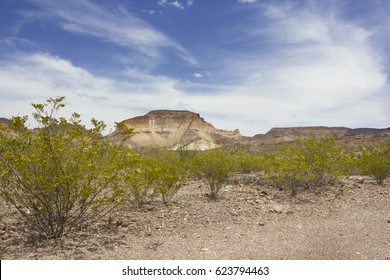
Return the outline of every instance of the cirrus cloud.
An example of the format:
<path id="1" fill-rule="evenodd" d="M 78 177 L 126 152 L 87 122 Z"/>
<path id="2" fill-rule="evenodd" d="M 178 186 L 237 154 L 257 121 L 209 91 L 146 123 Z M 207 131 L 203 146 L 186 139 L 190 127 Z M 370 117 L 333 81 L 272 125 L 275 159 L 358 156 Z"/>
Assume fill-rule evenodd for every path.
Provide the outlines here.
<path id="1" fill-rule="evenodd" d="M 69 0 L 64 6 L 61 2 L 53 0 L 28 0 L 40 8 L 40 12 L 24 12 L 25 16 L 31 18 L 45 18 L 55 24 L 59 25 L 62 29 L 75 34 L 88 35 L 113 44 L 124 47 L 128 47 L 154 59 L 163 61 L 161 48 L 170 48 L 176 51 L 183 60 L 192 65 L 196 65 L 197 61 L 186 49 L 173 39 L 160 32 L 144 20 L 120 6 L 117 6 L 115 10 L 108 10 L 88 0 L 83 1 Z"/>

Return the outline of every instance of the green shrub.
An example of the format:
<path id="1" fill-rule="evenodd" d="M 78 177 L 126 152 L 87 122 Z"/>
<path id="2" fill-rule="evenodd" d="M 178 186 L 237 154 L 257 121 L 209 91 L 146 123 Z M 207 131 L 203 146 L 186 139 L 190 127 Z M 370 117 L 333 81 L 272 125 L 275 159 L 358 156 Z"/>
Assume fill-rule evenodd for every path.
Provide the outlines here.
<path id="1" fill-rule="evenodd" d="M 390 176 L 390 143 L 386 144 L 378 144 L 370 146 L 363 148 L 359 159 L 358 160 L 358 165 L 363 174 L 364 175 L 368 175 L 374 177 L 378 184 L 383 184 L 384 180 Z"/>
<path id="2" fill-rule="evenodd" d="M 221 148 L 215 148 L 199 153 L 194 159 L 194 166 L 196 170 L 195 173 L 199 175 L 208 187 L 209 191 L 209 197 L 214 200 L 217 199 L 220 190 L 227 182 L 229 178 L 230 173 L 235 169 L 234 158 L 225 150 Z"/>
<path id="3" fill-rule="evenodd" d="M 336 139 L 331 136 L 327 136 L 321 139 L 316 139 L 314 135 L 310 135 L 306 138 L 299 138 L 296 142 L 278 146 L 276 153 L 268 153 L 266 163 L 264 167 L 268 176 L 277 183 L 291 190 L 291 194 L 295 196 L 299 188 L 308 188 L 314 186 L 319 186 L 328 183 L 341 173 L 342 159 L 342 154 L 336 143 Z"/>
<path id="4" fill-rule="evenodd" d="M 157 149 L 153 150 L 144 150 L 135 162 L 131 160 L 127 166 L 124 176 L 125 193 L 127 194 L 127 200 L 141 207 L 146 203 L 151 202 L 159 194 L 166 205 L 173 197 L 181 187 L 183 182 L 187 179 L 189 174 L 188 169 L 184 163 L 180 160 L 180 156 L 176 151 L 172 151 L 161 149 Z"/>
<path id="5" fill-rule="evenodd" d="M 123 194 L 122 201 L 127 204 L 128 202 L 136 204 L 138 207 L 142 207 L 146 203 L 148 203 L 153 200 L 156 195 L 154 187 L 157 185 L 158 177 L 159 175 L 160 163 L 155 159 L 142 156 L 138 156 L 137 160 L 135 162 L 131 160 L 128 164 L 123 175 Z"/>
<path id="6" fill-rule="evenodd" d="M 169 202 L 182 186 L 183 183 L 189 178 L 190 174 L 188 166 L 186 162 L 192 158 L 188 157 L 181 157 L 184 155 L 175 151 L 163 150 L 161 148 L 156 156 L 160 162 L 159 177 L 155 189 L 161 196 L 164 203 L 166 204 Z"/>
<path id="7" fill-rule="evenodd" d="M 252 172 L 256 172 L 260 170 L 261 170 L 261 157 L 254 152 L 249 152 L 242 149 L 238 149 L 233 153 L 235 161 L 236 169 L 239 172 L 245 173 L 247 174 Z"/>
<path id="8" fill-rule="evenodd" d="M 198 151 L 189 149 L 187 145 L 179 145 L 179 146 L 175 151 L 181 162 L 187 164 L 191 163 L 192 159 L 200 152 Z"/>
<path id="9" fill-rule="evenodd" d="M 77 226 L 89 224 L 115 207 L 115 203 L 120 193 L 120 173 L 123 168 L 123 157 L 129 155 L 130 151 L 122 145 L 114 145 L 102 140 L 101 133 L 105 127 L 104 123 L 92 119 L 93 128 L 87 130 L 80 122 L 79 115 L 74 113 L 69 121 L 64 118 L 56 118 L 57 113 L 64 105 L 63 98 L 49 99 L 47 104 L 32 104 L 36 111 L 33 115 L 39 125 L 39 129 L 29 130 L 25 125 L 28 117 L 13 117 L 11 127 L 2 127 L 0 135 L 0 195 L 17 210 L 18 215 L 34 230 L 50 238 L 57 238 Z"/>

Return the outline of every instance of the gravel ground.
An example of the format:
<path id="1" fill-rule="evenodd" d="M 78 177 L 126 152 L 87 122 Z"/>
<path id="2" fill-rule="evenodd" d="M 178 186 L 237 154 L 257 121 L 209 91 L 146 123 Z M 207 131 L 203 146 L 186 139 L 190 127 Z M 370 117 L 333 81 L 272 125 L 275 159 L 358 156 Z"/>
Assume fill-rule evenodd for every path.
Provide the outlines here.
<path id="1" fill-rule="evenodd" d="M 0 223 L 0 259 L 247 259 L 390 259 L 390 180 L 386 181 L 384 185 L 378 185 L 368 177 L 351 177 L 321 189 L 301 191 L 294 199 L 287 192 L 268 186 L 254 174 L 235 175 L 227 186 L 221 190 L 221 198 L 216 201 L 210 201 L 206 194 L 207 190 L 201 182 L 195 180 L 184 186 L 167 206 L 158 201 L 146 205 L 142 208 L 124 207 L 111 214 L 92 227 L 70 234 L 58 240 L 40 240 L 29 238 L 28 230 L 19 222 L 10 218 L 4 218 Z"/>

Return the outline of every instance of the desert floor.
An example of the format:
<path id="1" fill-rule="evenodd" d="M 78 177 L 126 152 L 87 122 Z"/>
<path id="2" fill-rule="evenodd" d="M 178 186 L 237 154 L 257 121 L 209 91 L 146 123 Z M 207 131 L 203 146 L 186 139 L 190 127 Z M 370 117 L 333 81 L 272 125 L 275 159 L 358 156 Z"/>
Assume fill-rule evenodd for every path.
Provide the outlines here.
<path id="1" fill-rule="evenodd" d="M 207 190 L 202 181 L 194 180 L 182 188 L 167 206 L 157 200 L 140 208 L 127 206 L 117 210 L 90 227 L 67 235 L 56 241 L 31 238 L 21 222 L 8 217 L 0 220 L 0 259 L 174 259 L 354 259 L 390 259 L 390 179 L 383 186 L 368 177 L 355 176 L 343 179 L 335 184 L 318 189 L 300 191 L 296 197 L 291 197 L 287 191 L 269 186 L 254 174 L 241 174 L 233 177 L 227 186 L 223 188 L 217 201 L 210 201 L 206 194 Z"/>

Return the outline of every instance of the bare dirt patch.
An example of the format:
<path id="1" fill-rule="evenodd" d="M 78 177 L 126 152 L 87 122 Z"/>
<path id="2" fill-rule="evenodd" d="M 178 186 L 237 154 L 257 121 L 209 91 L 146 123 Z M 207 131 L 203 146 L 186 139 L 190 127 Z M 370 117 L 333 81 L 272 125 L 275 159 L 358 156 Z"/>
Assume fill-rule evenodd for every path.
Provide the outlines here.
<path id="1" fill-rule="evenodd" d="M 58 240 L 44 240 L 31 237 L 24 225 L 13 218 L 3 218 L 0 222 L 0 259 L 390 259 L 390 180 L 386 181 L 384 185 L 378 185 L 368 177 L 352 177 L 320 189 L 301 191 L 294 199 L 285 191 L 268 185 L 254 174 L 235 175 L 226 187 L 221 190 L 221 198 L 216 201 L 209 201 L 206 188 L 200 181 L 195 180 L 184 186 L 167 206 L 157 201 L 140 208 L 127 206 L 120 208 L 91 227 L 79 230 Z M 0 212 L 6 209 L 2 203 Z"/>

